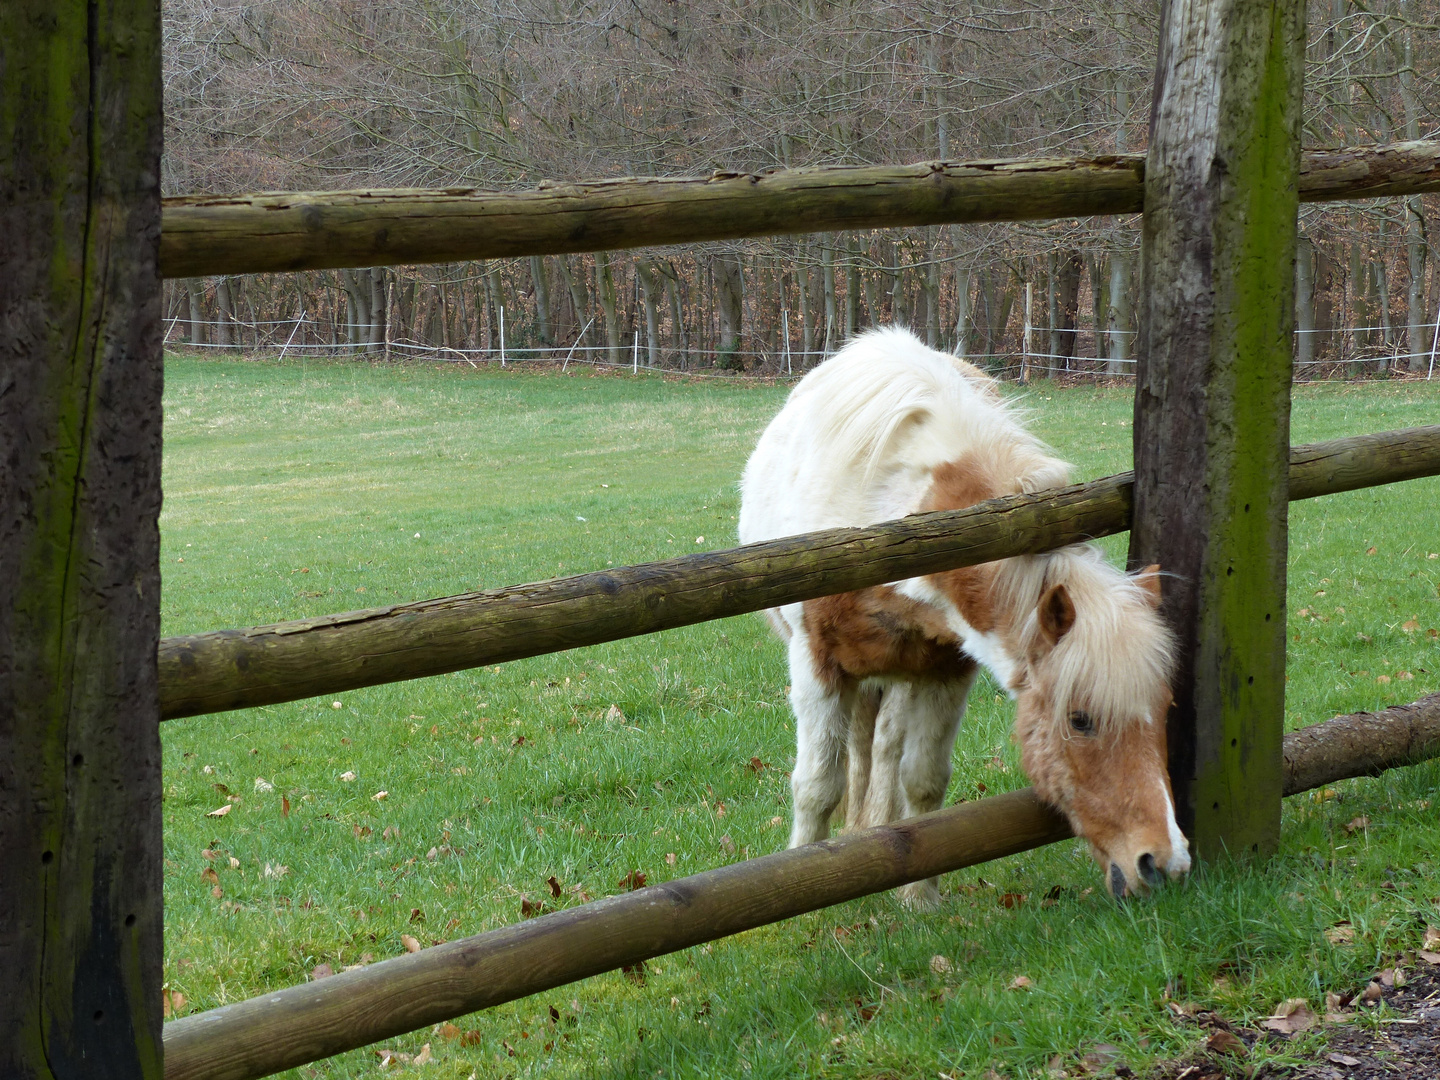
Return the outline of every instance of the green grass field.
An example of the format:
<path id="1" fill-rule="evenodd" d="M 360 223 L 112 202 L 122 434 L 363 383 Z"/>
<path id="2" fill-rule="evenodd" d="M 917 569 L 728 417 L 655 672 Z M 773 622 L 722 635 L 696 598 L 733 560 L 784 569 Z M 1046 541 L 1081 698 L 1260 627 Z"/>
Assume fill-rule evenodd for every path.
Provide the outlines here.
<path id="1" fill-rule="evenodd" d="M 166 980 L 187 1014 L 302 981 L 321 963 L 336 969 L 401 954 L 406 934 L 427 945 L 518 921 L 524 901 L 558 908 L 619 891 L 631 870 L 657 882 L 780 848 L 786 835 L 792 740 L 783 652 L 754 615 L 576 652 L 273 707 L 165 723 Z M 1281 855 L 1260 870 L 1212 865 L 1151 900 L 1116 905 L 1080 845 L 1071 842 L 946 877 L 941 911 L 911 915 L 885 894 L 656 960 L 641 983 L 613 973 L 464 1020 L 383 1044 L 413 1056 L 429 1043 L 429 1064 L 390 1066 L 442 1077 L 827 1077 L 1044 1076 L 1047 1062 L 1111 1042 L 1134 1069 L 1187 1050 L 1199 1036 L 1167 1018 L 1167 995 L 1252 1022 L 1282 999 L 1351 988 L 1440 919 L 1440 765 L 1432 763 L 1287 802 Z M 785 386 L 316 361 L 276 363 L 170 357 L 167 363 L 163 610 L 166 635 L 231 627 L 491 587 L 733 545 L 739 470 Z M 1291 521 L 1288 718 L 1291 727 L 1413 699 L 1440 688 L 1440 481 L 1427 480 L 1294 504 Z M 1088 479 L 1129 467 L 1129 394 L 1111 388 L 1040 388 L 1025 395 L 1034 425 Z M 1436 421 L 1440 384 L 1335 384 L 1296 388 L 1296 443 Z M 1008 734 L 1012 705 L 982 681 L 961 735 L 950 802 L 1024 785 Z M 381 1060 L 368 1048 L 295 1073 L 348 1078 L 378 1071 Z M 1354 942 L 1332 946 L 1323 931 L 1347 919 Z"/>

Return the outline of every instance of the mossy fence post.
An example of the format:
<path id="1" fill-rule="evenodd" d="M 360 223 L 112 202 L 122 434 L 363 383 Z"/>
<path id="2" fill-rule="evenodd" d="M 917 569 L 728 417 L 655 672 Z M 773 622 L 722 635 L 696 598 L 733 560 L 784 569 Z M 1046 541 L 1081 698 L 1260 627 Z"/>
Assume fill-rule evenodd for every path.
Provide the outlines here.
<path id="1" fill-rule="evenodd" d="M 1300 107 L 1304 49 L 1304 4 L 1298 0 L 1169 0 L 1162 15 L 1150 145 L 1146 164 L 1142 288 L 1134 433 L 1136 473 L 1130 564 L 1159 563 L 1166 572 L 1163 607 L 1181 642 L 1181 665 L 1168 725 L 1171 774 L 1180 822 L 1202 859 L 1228 852 L 1267 856 L 1278 846 L 1282 784 L 1289 409 L 1292 364 L 1293 270 L 1298 203 Z"/>
<path id="2" fill-rule="evenodd" d="M 159 1080 L 162 1074 L 161 762 L 158 729 L 159 534 L 162 367 L 159 276 L 161 104 L 159 4 L 154 0 L 5 0 L 0 5 L 0 364 L 0 1077 L 28 1080 L 71 1077 Z"/>

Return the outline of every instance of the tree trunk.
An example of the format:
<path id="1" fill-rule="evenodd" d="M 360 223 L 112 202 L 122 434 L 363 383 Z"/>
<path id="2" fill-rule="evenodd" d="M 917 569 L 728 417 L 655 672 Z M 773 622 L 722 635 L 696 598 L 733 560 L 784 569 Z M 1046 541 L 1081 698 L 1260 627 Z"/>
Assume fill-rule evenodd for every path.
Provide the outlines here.
<path id="1" fill-rule="evenodd" d="M 1053 355 L 1052 363 L 1058 368 L 1070 369 L 1070 361 L 1077 353 L 1077 325 L 1079 286 L 1084 263 L 1080 253 L 1074 250 L 1065 250 L 1057 255 L 1056 280 L 1056 321 L 1052 323 L 1050 338 L 1050 351 Z"/>
<path id="2" fill-rule="evenodd" d="M 341 284 L 347 298 L 346 327 L 346 343 L 352 346 L 367 346 L 372 336 L 370 302 L 372 289 L 368 270 L 341 269 L 340 274 Z"/>
<path id="3" fill-rule="evenodd" d="M 658 367 L 660 362 L 659 346 L 658 307 L 660 296 L 660 286 L 653 260 L 646 258 L 636 260 L 635 265 L 637 280 L 641 291 L 646 325 L 647 347 L 647 367 Z"/>
<path id="4" fill-rule="evenodd" d="M 838 316 L 833 247 L 823 236 L 820 241 L 821 249 L 822 291 L 825 315 L 824 352 L 828 356 L 834 348 L 834 338 L 837 328 Z"/>
<path id="5" fill-rule="evenodd" d="M 204 301 L 204 284 L 201 278 L 186 278 L 184 284 L 187 306 L 187 342 L 201 346 L 207 342 Z"/>
<path id="6" fill-rule="evenodd" d="M 577 342 L 581 347 L 588 346 L 590 338 L 587 328 L 591 318 L 591 309 L 582 265 L 579 273 L 574 272 L 570 263 L 570 256 L 560 255 L 557 259 L 557 266 L 570 296 L 576 319 Z"/>
<path id="7" fill-rule="evenodd" d="M 229 276 L 221 275 L 216 282 L 217 319 L 215 341 L 218 346 L 227 349 L 234 348 L 235 342 L 233 331 L 234 317 L 234 307 Z"/>
<path id="8" fill-rule="evenodd" d="M 389 273 L 388 268 L 382 266 L 369 268 L 370 311 L 371 315 L 368 342 L 372 351 L 384 347 L 387 335 L 388 313 L 388 289 Z"/>
<path id="9" fill-rule="evenodd" d="M 1301 376 L 1309 376 L 1315 357 L 1314 246 L 1306 236 L 1298 236 L 1296 243 L 1294 299 L 1295 323 L 1295 364 Z"/>
<path id="10" fill-rule="evenodd" d="M 1110 277 L 1106 323 L 1108 335 L 1108 357 L 1105 371 L 1111 375 L 1124 375 L 1132 373 L 1131 356 L 1132 313 L 1130 273 L 1130 254 L 1128 250 L 1117 248 L 1110 254 Z"/>
<path id="11" fill-rule="evenodd" d="M 811 262 L 811 251 L 809 243 L 802 239 L 797 246 L 797 260 L 796 283 L 801 325 L 801 351 L 806 354 L 802 359 L 801 364 L 802 369 L 810 363 L 809 353 L 813 351 L 815 338 L 814 268 Z"/>
<path id="12" fill-rule="evenodd" d="M 1284 707 L 1289 418 L 1305 6 L 1300 0 L 1172 0 L 1162 14 L 1152 127 L 1145 173 L 1140 328 L 1134 434 L 1136 478 L 1129 561 L 1134 568 L 1157 562 L 1165 573 L 1162 612 L 1180 640 L 1167 737 L 1178 821 L 1201 858 L 1273 854 L 1279 839 Z"/>
<path id="13" fill-rule="evenodd" d="M 860 302 L 861 294 L 858 241 L 852 236 L 848 247 L 845 271 L 846 289 L 845 314 L 845 335 L 847 340 L 852 339 L 860 328 Z"/>
<path id="14" fill-rule="evenodd" d="M 609 252 L 597 252 L 595 256 L 597 279 L 597 290 L 604 315 L 609 363 L 618 365 L 620 361 L 620 331 L 617 292 L 612 270 L 611 256 Z"/>
<path id="15" fill-rule="evenodd" d="M 963 358 L 969 355 L 969 345 L 971 329 L 970 302 L 970 269 L 957 266 L 955 274 L 956 296 L 956 315 L 954 355 Z"/>
<path id="16" fill-rule="evenodd" d="M 724 252 L 715 256 L 713 263 L 721 335 L 718 348 L 717 366 L 725 369 L 744 370 L 744 359 L 737 355 L 741 344 L 744 290 L 744 277 L 742 264 L 737 253 Z"/>
<path id="17" fill-rule="evenodd" d="M 688 370 L 689 346 L 688 332 L 683 317 L 683 310 L 680 289 L 679 275 L 673 263 L 667 262 L 661 269 L 664 279 L 666 293 L 669 304 L 672 323 L 672 336 L 681 369 Z"/>
<path id="18" fill-rule="evenodd" d="M 0 14 L 0 306 L 0 1076 L 40 1080 L 95 1076 L 112 1080 L 162 1080 L 162 786 L 157 661 L 160 614 L 159 531 L 162 409 L 161 284 L 158 272 L 162 117 L 160 5 L 150 0 L 6 0 Z"/>
<path id="19" fill-rule="evenodd" d="M 530 256 L 529 261 L 529 269 L 534 289 L 537 331 L 539 343 L 544 347 L 551 347 L 554 342 L 552 323 L 549 280 L 543 256 Z"/>

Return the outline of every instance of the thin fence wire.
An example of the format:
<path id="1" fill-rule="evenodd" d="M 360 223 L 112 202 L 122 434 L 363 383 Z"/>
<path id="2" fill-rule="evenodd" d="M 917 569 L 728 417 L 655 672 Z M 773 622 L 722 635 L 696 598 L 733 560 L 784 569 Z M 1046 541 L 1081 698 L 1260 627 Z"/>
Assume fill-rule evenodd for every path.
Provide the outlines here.
<path id="1" fill-rule="evenodd" d="M 341 342 L 294 341 L 301 328 L 316 328 L 332 334 L 361 330 L 367 338 L 379 331 L 384 324 L 332 322 L 301 315 L 292 319 L 203 321 L 177 316 L 166 319 L 165 344 L 172 345 L 177 328 L 200 326 L 252 331 L 253 345 L 183 342 L 187 348 L 233 351 L 278 351 L 321 355 L 399 353 L 417 359 L 472 364 L 503 359 L 505 363 L 541 362 L 562 358 L 564 366 L 573 363 L 599 368 L 639 370 L 692 377 L 733 379 L 747 376 L 742 372 L 666 366 L 637 362 L 642 351 L 637 336 L 630 363 L 602 358 L 612 353 L 622 355 L 632 349 L 580 344 L 594 319 L 590 320 L 572 345 L 518 346 L 511 342 L 492 348 L 462 348 L 405 340 Z M 1133 379 L 1136 361 L 1132 358 L 1079 356 L 1039 351 L 1008 350 L 1003 352 L 965 354 L 968 361 L 1003 369 L 1020 369 L 1022 379 L 1029 372 L 1076 378 Z M 739 349 L 661 348 L 662 353 L 688 361 L 705 359 L 750 360 L 775 367 L 775 371 L 752 373 L 747 377 L 774 380 L 800 379 L 811 357 L 810 368 L 832 355 L 834 350 L 789 348 L 782 344 L 773 350 Z M 1382 347 L 1370 355 L 1295 360 L 1296 369 L 1382 363 L 1395 370 L 1413 358 L 1428 361 L 1426 379 L 1433 378 L 1437 348 L 1440 344 L 1440 319 L 1419 326 L 1434 331 L 1435 346 L 1410 353 Z M 1305 335 L 1351 336 L 1363 333 L 1392 333 L 1404 327 L 1363 326 L 1294 331 L 1297 342 Z M 1135 335 L 1136 331 L 1114 331 L 1087 327 L 1065 328 L 1032 327 L 1033 334 L 1093 334 L 1106 338 Z"/>

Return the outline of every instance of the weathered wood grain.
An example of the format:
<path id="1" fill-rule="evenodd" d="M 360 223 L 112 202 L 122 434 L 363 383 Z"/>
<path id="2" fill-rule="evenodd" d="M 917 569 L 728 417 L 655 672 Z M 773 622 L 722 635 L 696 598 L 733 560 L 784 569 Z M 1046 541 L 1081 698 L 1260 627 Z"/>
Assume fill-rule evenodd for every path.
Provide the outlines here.
<path id="1" fill-rule="evenodd" d="M 170 1022 L 165 1029 L 165 1080 L 251 1080 L 610 970 L 916 880 L 1063 840 L 1073 835 L 1065 821 L 1026 789 L 937 811 L 921 817 L 746 861 L 534 919 Z M 1285 792 L 1289 796 L 1349 776 L 1370 775 L 1440 753 L 1440 694 L 1410 706 L 1335 719 L 1285 736 Z"/>
<path id="2" fill-rule="evenodd" d="M 490 664 L 682 626 L 933 572 L 1051 548 L 1128 529 L 1132 476 L 1124 474 L 1057 491 L 995 500 L 959 511 L 927 514 L 868 528 L 830 530 L 755 545 L 489 591 L 263 626 L 164 639 L 159 646 L 163 716 L 170 718 L 267 704 Z M 1291 466 L 1292 497 L 1301 498 L 1440 473 L 1440 427 L 1426 427 L 1296 447 Z"/>
<path id="3" fill-rule="evenodd" d="M 1440 692 L 1410 704 L 1389 707 L 1377 713 L 1362 712 L 1342 716 L 1289 733 L 1284 740 L 1285 795 L 1292 795 L 1351 777 L 1376 776 L 1392 768 L 1440 756 Z"/>
<path id="4" fill-rule="evenodd" d="M 159 535 L 162 381 L 159 274 L 161 97 L 159 5 L 152 0 L 7 0 L 0 4 L 0 665 L 0 1077 L 19 1080 L 80 1077 L 159 1080 L 162 966 L 161 783 L 155 643 L 159 633 Z"/>
<path id="5" fill-rule="evenodd" d="M 160 264 L 166 277 L 436 262 L 603 250 L 815 231 L 1137 213 L 1144 199 L 1144 156 L 1122 156 L 920 163 L 902 166 L 799 169 L 756 174 L 720 173 L 708 178 L 628 178 L 543 185 L 536 190 L 501 192 L 464 188 L 436 190 L 398 189 L 182 197 L 166 199 Z M 1440 142 L 1416 142 L 1374 147 L 1308 153 L 1300 181 L 1302 199 L 1352 199 L 1440 190 Z"/>
<path id="6" fill-rule="evenodd" d="M 1269 854 L 1278 846 L 1282 788 L 1288 495 L 1286 474 L 1292 369 L 1294 259 L 1300 168 L 1300 112 L 1305 0 L 1170 0 L 1162 9 L 1156 91 L 1146 169 L 1133 435 L 1136 476 L 1130 564 L 1164 566 L 1162 612 L 1180 642 L 1168 739 L 1177 818 L 1198 856 Z"/>

